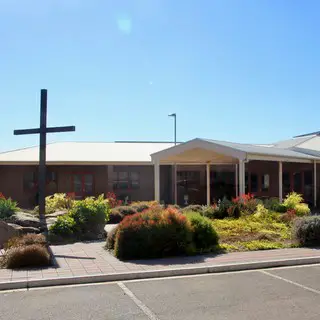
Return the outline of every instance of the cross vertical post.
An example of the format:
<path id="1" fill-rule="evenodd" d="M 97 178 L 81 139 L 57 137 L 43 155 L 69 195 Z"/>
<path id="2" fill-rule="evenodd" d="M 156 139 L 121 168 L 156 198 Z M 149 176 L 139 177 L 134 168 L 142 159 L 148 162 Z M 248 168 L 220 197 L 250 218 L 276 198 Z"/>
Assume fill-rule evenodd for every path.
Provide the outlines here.
<path id="1" fill-rule="evenodd" d="M 45 203 L 46 181 L 46 140 L 47 118 L 47 92 L 46 88 L 41 90 L 40 113 L 40 133 L 39 156 L 39 174 L 38 181 L 39 209 L 40 219 L 44 217 L 45 213 Z"/>

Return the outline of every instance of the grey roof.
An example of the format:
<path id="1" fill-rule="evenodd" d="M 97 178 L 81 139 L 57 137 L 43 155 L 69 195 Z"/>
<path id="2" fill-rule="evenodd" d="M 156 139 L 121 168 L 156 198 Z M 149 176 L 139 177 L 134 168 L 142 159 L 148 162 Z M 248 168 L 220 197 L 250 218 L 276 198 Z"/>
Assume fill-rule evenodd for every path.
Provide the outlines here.
<path id="1" fill-rule="evenodd" d="M 301 144 L 315 137 L 314 135 L 309 136 L 297 137 L 287 140 L 280 141 L 273 144 L 274 146 L 275 147 L 287 149 L 299 146 Z"/>
<path id="2" fill-rule="evenodd" d="M 237 143 L 222 141 L 207 139 L 199 139 L 201 140 L 213 143 L 240 151 L 252 154 L 265 155 L 274 156 L 287 157 L 303 159 L 307 159 L 311 160 L 318 159 L 318 157 L 298 151 L 293 150 L 289 149 L 281 148 L 269 145 L 261 145 L 247 144 Z"/>

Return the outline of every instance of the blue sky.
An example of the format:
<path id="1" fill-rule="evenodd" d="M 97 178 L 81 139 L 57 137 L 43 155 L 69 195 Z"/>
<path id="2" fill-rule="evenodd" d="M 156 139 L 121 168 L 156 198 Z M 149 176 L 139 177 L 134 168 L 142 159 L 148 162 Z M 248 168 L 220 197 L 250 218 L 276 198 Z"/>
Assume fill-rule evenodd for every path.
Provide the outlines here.
<path id="1" fill-rule="evenodd" d="M 51 135 L 47 141 L 171 140 L 173 135 L 173 120 L 166 115 L 176 111 L 178 124 L 178 141 L 199 137 L 242 142 L 265 143 L 320 129 L 320 36 L 320 1 L 280 0 L 198 0 L 173 1 L 168 0 L 0 0 L 0 107 L 1 111 L 0 140 L 0 151 L 38 144 L 37 136 L 13 136 L 13 129 L 39 126 L 39 93 L 41 88 L 48 88 L 48 125 L 76 125 L 77 132 Z"/>

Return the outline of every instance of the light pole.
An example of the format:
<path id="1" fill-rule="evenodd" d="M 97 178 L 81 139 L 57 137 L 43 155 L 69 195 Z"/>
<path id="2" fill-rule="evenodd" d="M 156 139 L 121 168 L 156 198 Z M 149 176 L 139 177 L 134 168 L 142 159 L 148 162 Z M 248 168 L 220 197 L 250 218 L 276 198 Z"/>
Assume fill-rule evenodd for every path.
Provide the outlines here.
<path id="1" fill-rule="evenodd" d="M 173 174 L 174 192 L 174 204 L 177 204 L 177 167 L 175 163 L 174 165 L 173 170 Z M 176 147 L 177 141 L 176 136 L 177 132 L 176 127 L 176 113 L 173 113 L 167 116 L 175 118 L 174 119 L 174 144 Z"/>
<path id="2" fill-rule="evenodd" d="M 176 113 L 173 113 L 167 116 L 175 118 L 174 119 L 174 145 L 176 145 L 176 141 L 177 143 L 176 138 Z"/>

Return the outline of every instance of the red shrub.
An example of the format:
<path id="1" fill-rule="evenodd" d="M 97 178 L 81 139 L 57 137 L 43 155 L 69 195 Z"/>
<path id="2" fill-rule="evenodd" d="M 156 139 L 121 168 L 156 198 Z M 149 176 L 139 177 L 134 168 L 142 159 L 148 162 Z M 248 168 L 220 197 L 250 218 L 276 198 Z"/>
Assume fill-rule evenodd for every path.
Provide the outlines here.
<path id="1" fill-rule="evenodd" d="M 175 255 L 191 252 L 193 248 L 192 245 L 192 228 L 186 217 L 174 208 L 168 208 L 164 210 L 159 206 L 155 206 L 138 213 L 125 217 L 118 227 L 118 231 L 116 236 L 115 251 L 115 255 L 121 259 L 130 259 L 153 258 Z"/>

